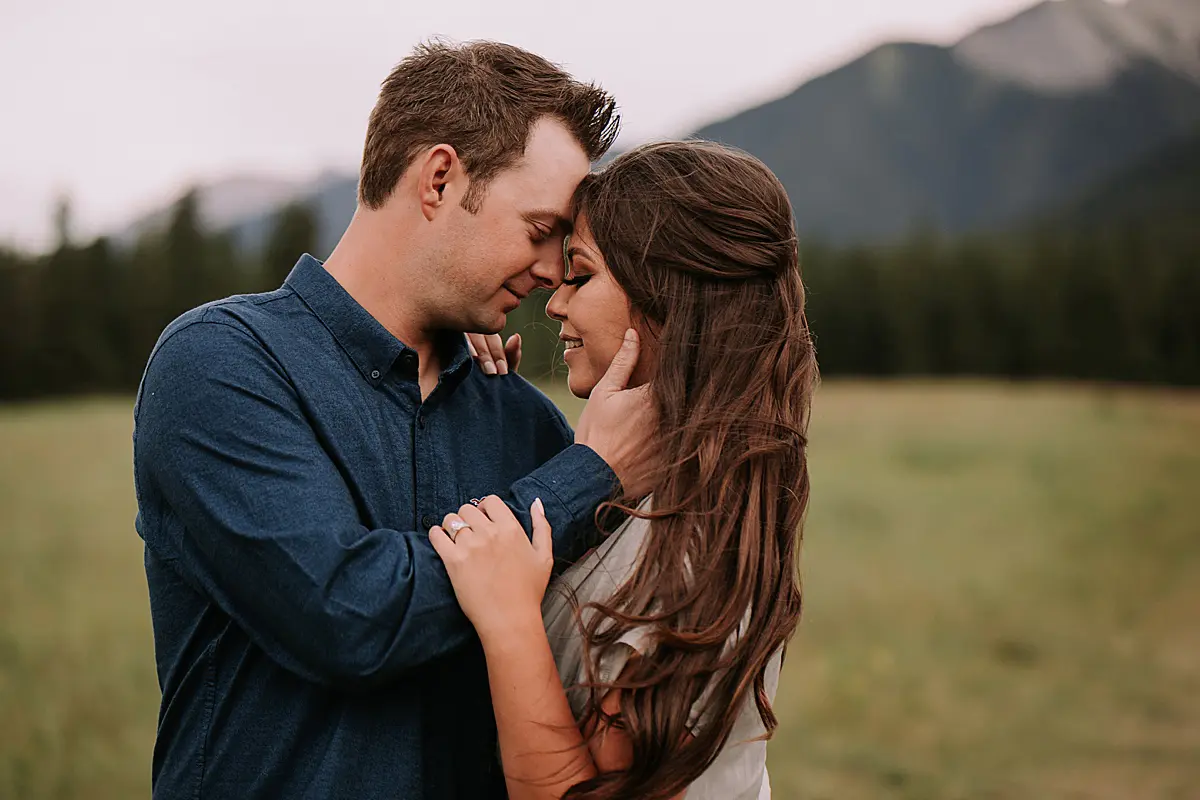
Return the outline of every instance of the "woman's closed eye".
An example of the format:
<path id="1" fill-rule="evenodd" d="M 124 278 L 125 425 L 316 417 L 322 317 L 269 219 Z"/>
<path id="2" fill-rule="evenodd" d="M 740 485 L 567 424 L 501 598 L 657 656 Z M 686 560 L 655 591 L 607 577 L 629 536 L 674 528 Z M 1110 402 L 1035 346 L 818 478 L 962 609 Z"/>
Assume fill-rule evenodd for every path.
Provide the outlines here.
<path id="1" fill-rule="evenodd" d="M 591 277 L 591 273 L 581 272 L 577 260 L 580 255 L 580 251 L 571 245 L 571 237 L 569 233 L 564 239 L 563 251 L 566 276 L 562 283 L 567 286 L 578 287 L 583 285 Z"/>

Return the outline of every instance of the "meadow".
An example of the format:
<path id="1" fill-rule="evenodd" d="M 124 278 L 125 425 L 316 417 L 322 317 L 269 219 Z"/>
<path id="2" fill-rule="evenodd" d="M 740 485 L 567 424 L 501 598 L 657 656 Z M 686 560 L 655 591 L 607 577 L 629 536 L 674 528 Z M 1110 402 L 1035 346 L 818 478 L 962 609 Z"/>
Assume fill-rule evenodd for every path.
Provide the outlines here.
<path id="1" fill-rule="evenodd" d="M 960 382 L 828 382 L 818 393 L 811 434 L 812 500 L 804 544 L 805 613 L 788 653 L 777 708 L 781 725 L 769 749 L 774 797 L 810 800 L 1029 798 L 1200 798 L 1200 393 L 1169 390 Z M 158 700 L 147 599 L 131 482 L 131 400 L 112 398 L 0 407 L 0 798 L 112 800 L 147 796 Z M 572 416 L 580 405 L 551 389 Z"/>

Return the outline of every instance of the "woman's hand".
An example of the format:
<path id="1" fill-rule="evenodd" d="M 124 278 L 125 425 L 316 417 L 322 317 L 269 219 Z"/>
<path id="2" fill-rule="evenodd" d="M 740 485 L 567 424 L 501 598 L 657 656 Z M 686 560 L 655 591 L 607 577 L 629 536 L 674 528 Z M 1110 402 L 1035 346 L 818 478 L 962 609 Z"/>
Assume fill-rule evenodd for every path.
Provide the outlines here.
<path id="1" fill-rule="evenodd" d="M 541 630 L 541 604 L 553 567 L 552 532 L 539 498 L 531 506 L 533 530 L 532 542 L 507 505 L 496 496 L 487 496 L 476 506 L 467 503 L 456 513 L 447 514 L 441 526 L 434 526 L 429 533 L 432 545 L 444 562 L 459 603 L 482 639 L 526 630 L 533 626 Z"/>
<path id="2" fill-rule="evenodd" d="M 519 334 L 513 334 L 503 345 L 498 334 L 465 333 L 469 352 L 483 372 L 489 375 L 503 375 L 517 371 L 521 358 L 521 338 Z"/>

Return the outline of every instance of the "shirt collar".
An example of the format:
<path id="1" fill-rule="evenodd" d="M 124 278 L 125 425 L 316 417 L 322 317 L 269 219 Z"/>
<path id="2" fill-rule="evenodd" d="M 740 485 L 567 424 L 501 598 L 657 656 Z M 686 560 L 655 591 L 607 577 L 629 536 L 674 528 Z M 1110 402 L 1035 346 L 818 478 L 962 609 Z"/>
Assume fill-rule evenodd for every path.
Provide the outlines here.
<path id="1" fill-rule="evenodd" d="M 378 385 L 393 367 L 399 366 L 406 370 L 406 376 L 416 380 L 417 355 L 415 350 L 401 342 L 352 297 L 324 267 L 323 263 L 306 253 L 298 261 L 285 281 L 290 286 L 331 333 L 365 378 L 373 385 Z M 464 376 L 472 365 L 463 335 L 459 334 L 446 337 L 442 375 Z"/>

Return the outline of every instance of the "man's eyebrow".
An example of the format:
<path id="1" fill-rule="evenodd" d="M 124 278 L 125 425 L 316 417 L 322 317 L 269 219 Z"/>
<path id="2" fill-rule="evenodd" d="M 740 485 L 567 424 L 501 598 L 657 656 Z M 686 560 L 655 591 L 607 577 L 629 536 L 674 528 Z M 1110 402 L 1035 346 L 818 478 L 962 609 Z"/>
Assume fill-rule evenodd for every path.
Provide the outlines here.
<path id="1" fill-rule="evenodd" d="M 522 214 L 523 218 L 530 222 L 541 222 L 548 223 L 559 232 L 566 234 L 571 232 L 573 228 L 573 221 L 560 215 L 558 211 L 551 209 L 536 209 Z"/>

